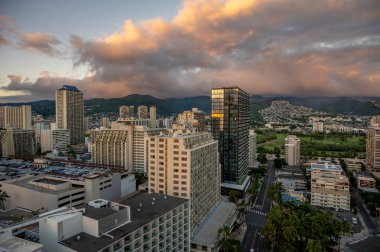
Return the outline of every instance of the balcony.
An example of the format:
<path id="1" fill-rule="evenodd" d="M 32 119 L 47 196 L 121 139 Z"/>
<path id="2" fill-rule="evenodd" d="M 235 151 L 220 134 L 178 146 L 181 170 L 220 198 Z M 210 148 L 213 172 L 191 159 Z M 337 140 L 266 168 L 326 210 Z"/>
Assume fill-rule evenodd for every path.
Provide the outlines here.
<path id="1" fill-rule="evenodd" d="M 113 251 L 116 252 L 120 251 L 123 247 L 122 246 L 120 243 L 116 243 L 118 244 L 114 244 L 113 247 Z"/>

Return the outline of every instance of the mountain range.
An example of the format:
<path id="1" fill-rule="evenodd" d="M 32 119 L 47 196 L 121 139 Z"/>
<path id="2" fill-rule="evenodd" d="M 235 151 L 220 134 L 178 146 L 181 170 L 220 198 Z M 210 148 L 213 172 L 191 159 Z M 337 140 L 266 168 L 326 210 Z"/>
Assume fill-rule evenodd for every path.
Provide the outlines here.
<path id="1" fill-rule="evenodd" d="M 266 97 L 257 95 L 251 97 L 251 117 L 255 118 L 260 120 L 259 110 L 268 107 L 273 100 L 287 100 L 292 104 L 299 105 L 334 114 L 348 114 L 365 116 L 376 115 L 380 115 L 380 97 L 366 97 L 279 97 Z M 208 113 L 211 111 L 211 98 L 208 96 L 201 96 L 182 98 L 174 98 L 162 99 L 147 95 L 132 94 L 127 96 L 119 98 L 97 98 L 85 100 L 85 113 L 88 114 L 100 112 L 118 112 L 120 106 L 125 105 L 137 107 L 141 105 L 152 106 L 156 106 L 158 114 L 167 116 L 168 115 L 177 114 L 195 107 Z M 45 116 L 51 116 L 55 114 L 55 102 L 51 100 L 43 100 L 24 103 L 6 103 L 0 104 L 0 106 L 7 105 L 15 106 L 24 105 L 31 105 L 33 111 L 37 114 L 41 114 Z"/>

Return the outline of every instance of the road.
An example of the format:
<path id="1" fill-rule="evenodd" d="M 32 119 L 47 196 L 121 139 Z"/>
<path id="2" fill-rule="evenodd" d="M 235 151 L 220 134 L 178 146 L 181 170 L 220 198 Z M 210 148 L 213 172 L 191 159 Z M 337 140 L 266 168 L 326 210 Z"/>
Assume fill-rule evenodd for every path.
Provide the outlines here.
<path id="1" fill-rule="evenodd" d="M 371 216 L 367 213 L 363 206 L 364 202 L 363 202 L 361 197 L 358 192 L 356 188 L 354 193 L 355 193 L 358 200 L 357 202 L 357 206 L 360 213 L 364 220 L 365 224 L 369 230 L 376 230 L 376 225 L 374 221 L 373 221 Z"/>
<path id="2" fill-rule="evenodd" d="M 242 251 L 251 251 L 253 248 L 255 252 L 259 251 L 261 238 L 260 233 L 262 229 L 265 224 L 266 219 L 266 215 L 270 208 L 271 204 L 271 200 L 267 197 L 267 193 L 268 189 L 273 182 L 274 172 L 274 161 L 268 161 L 268 169 L 265 177 L 261 186 L 255 204 L 247 211 L 246 220 L 247 230 L 244 238 L 242 242 Z"/>

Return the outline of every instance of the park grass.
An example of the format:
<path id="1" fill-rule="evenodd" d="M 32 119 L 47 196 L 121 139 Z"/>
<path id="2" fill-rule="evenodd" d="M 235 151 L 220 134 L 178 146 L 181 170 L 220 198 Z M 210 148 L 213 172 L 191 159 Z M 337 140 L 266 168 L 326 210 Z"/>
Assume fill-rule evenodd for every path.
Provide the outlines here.
<path id="1" fill-rule="evenodd" d="M 299 135 L 301 142 L 301 154 L 308 156 L 333 157 L 339 158 L 340 157 L 354 157 L 365 158 L 365 143 L 366 141 L 365 136 L 360 135 L 336 134 L 312 134 L 310 135 Z M 271 133 L 271 138 L 276 135 L 276 138 L 268 140 L 257 145 L 257 146 L 262 148 L 257 149 L 259 150 L 263 150 L 268 153 L 273 153 L 276 147 L 280 149 L 281 153 L 284 153 L 284 149 L 285 139 L 288 135 L 283 133 L 277 134 Z M 258 142 L 269 138 L 264 135 L 258 135 Z"/>

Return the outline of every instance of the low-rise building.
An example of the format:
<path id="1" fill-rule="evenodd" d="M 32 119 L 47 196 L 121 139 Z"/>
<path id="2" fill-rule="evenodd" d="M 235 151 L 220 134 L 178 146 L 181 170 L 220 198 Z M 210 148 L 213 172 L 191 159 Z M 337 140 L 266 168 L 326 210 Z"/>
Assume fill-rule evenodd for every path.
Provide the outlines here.
<path id="1" fill-rule="evenodd" d="M 358 189 L 360 189 L 366 191 L 377 191 L 376 185 L 376 181 L 373 177 L 369 176 L 362 175 L 358 175 L 357 178 L 357 185 Z"/>
<path id="2" fill-rule="evenodd" d="M 342 209 L 348 211 L 350 210 L 350 202 L 349 181 L 345 174 L 340 166 L 329 163 L 325 162 L 327 163 L 321 164 L 311 164 L 311 205 L 330 208 L 338 209 Z"/>
<path id="3" fill-rule="evenodd" d="M 86 205 L 79 206 L 78 209 L 83 211 L 74 212 L 70 212 L 66 214 L 48 216 L 40 221 L 40 239 L 44 247 L 48 251 L 76 251 L 80 252 L 95 251 L 114 251 L 189 251 L 190 243 L 189 225 L 190 217 L 190 209 L 188 200 L 154 193 L 150 194 L 145 193 L 141 193 L 118 203 L 112 202 L 100 199 L 95 200 Z"/>
<path id="4" fill-rule="evenodd" d="M 18 208 L 33 210 L 38 210 L 42 208 L 45 210 L 50 210 L 66 206 L 67 207 L 77 206 L 98 198 L 103 198 L 109 200 L 116 200 L 133 192 L 136 190 L 136 181 L 133 175 L 129 175 L 116 173 L 110 174 L 86 176 L 83 181 L 78 179 L 66 177 L 57 177 L 49 175 L 40 175 L 36 176 L 30 175 L 26 175 L 18 178 L 2 181 L 0 181 L 0 186 L 10 197 L 4 203 L 5 209 L 8 210 Z"/>

